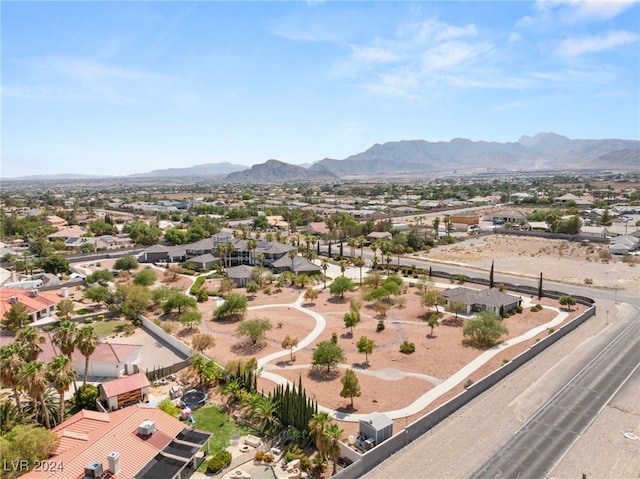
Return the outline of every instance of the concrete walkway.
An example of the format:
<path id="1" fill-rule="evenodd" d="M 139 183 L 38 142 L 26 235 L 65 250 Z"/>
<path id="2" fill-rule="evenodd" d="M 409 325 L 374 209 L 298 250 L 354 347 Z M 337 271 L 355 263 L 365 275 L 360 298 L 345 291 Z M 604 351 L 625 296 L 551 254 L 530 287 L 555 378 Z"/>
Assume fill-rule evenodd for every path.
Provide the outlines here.
<path id="1" fill-rule="evenodd" d="M 560 324 L 568 317 L 568 313 L 555 308 L 545 307 L 556 311 L 557 315 L 552 320 L 517 337 L 504 342 L 484 352 L 475 359 L 448 378 L 444 380 L 421 374 L 388 368 L 378 370 L 358 369 L 359 373 L 375 376 L 384 380 L 398 380 L 405 377 L 416 377 L 432 383 L 436 386 L 404 408 L 390 411 L 382 411 L 392 419 L 398 419 L 418 413 L 443 394 L 451 390 L 491 359 L 509 347 L 530 340 L 540 333 Z M 256 306 L 248 310 L 253 310 L 287 306 L 295 309 L 314 318 L 317 324 L 310 334 L 303 339 L 293 351 L 297 351 L 309 345 L 322 333 L 326 325 L 324 317 L 318 313 L 300 306 L 305 298 L 302 292 L 295 302 L 288 304 L 279 304 Z M 290 354 L 287 349 L 270 354 L 259 359 L 258 364 L 263 370 L 261 376 L 277 384 L 295 386 L 290 381 L 274 372 L 278 369 L 303 369 L 311 365 L 295 365 L 280 367 L 268 363 Z M 326 412 L 332 417 L 342 421 L 357 422 L 366 415 L 340 412 L 318 405 L 318 410 Z M 332 264 L 327 272 L 327 276 L 334 277 L 341 276 L 340 268 Z M 344 275 L 359 280 L 359 268 L 349 268 Z M 459 286 L 445 283 L 434 283 L 438 288 L 450 288 Z M 529 298 L 523 298 L 523 306 L 529 308 L 532 304 Z M 351 367 L 346 365 L 338 366 L 344 368 Z"/>

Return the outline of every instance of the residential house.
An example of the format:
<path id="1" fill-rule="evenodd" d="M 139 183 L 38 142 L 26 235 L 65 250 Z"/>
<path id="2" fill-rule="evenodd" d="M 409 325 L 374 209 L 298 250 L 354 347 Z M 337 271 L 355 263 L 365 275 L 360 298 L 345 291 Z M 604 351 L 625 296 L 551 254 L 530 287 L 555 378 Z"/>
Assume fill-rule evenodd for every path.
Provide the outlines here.
<path id="1" fill-rule="evenodd" d="M 483 218 L 497 225 L 509 223 L 510 224 L 524 224 L 526 221 L 526 215 L 518 211 L 512 210 L 503 210 L 490 213 Z"/>
<path id="2" fill-rule="evenodd" d="M 288 270 L 292 271 L 296 274 L 311 274 L 320 273 L 321 269 L 320 266 L 305 258 L 297 255 L 292 259 L 287 256 L 282 257 L 271 264 L 272 267 L 276 273 Z"/>
<path id="3" fill-rule="evenodd" d="M 68 226 L 68 222 L 64 219 L 58 216 L 54 215 L 49 215 L 51 216 L 47 216 L 43 219 L 43 223 L 46 225 L 54 226 L 59 227 Z"/>
<path id="4" fill-rule="evenodd" d="M 207 451 L 211 433 L 186 426 L 182 422 L 157 408 L 138 405 L 107 413 L 83 410 L 61 423 L 52 430 L 60 439 L 58 447 L 48 463 L 62 465 L 54 468 L 39 468 L 21 476 L 25 479 L 73 479 L 86 478 L 149 479 L 173 479 L 182 477 L 183 471 L 189 467 L 195 468 L 199 451 L 206 446 Z"/>
<path id="5" fill-rule="evenodd" d="M 553 202 L 560 205 L 567 206 L 574 203 L 577 207 L 582 208 L 590 207 L 593 203 L 593 201 L 586 199 L 582 197 L 579 197 L 570 193 L 564 195 L 553 199 Z"/>
<path id="6" fill-rule="evenodd" d="M 77 238 L 81 237 L 87 233 L 85 229 L 79 226 L 75 225 L 71 225 L 60 229 L 57 231 L 47 236 L 48 241 L 61 241 L 65 242 L 71 238 Z"/>
<path id="7" fill-rule="evenodd" d="M 637 250 L 640 246 L 640 240 L 636 237 L 632 235 L 626 235 L 624 236 L 618 236 L 612 239 L 609 246 L 609 250 L 611 254 L 620 255 L 627 255 Z"/>
<path id="8" fill-rule="evenodd" d="M 99 377 L 116 378 L 135 370 L 140 358 L 141 345 L 100 342 L 90 357 L 89 365 L 88 376 L 93 377 Z M 45 342 L 41 345 L 42 351 L 39 356 L 38 361 L 48 362 L 55 356 L 62 354 L 58 347 L 53 342 L 53 334 L 50 332 L 42 332 Z M 84 375 L 86 358 L 76 349 L 73 353 L 72 357 L 74 368 L 80 378 Z M 0 339 L 0 346 L 12 343 L 15 338 L 8 336 L 2 336 Z"/>
<path id="9" fill-rule="evenodd" d="M 499 315 L 502 312 L 509 312 L 518 308 L 521 302 L 521 298 L 507 294 L 495 289 L 476 290 L 463 287 L 458 287 L 446 290 L 443 294 L 447 302 L 448 307 L 453 302 L 462 302 L 466 307 L 466 314 L 469 314 L 480 311 L 489 311 Z"/>
<path id="10" fill-rule="evenodd" d="M 235 282 L 238 287 L 242 287 L 247 285 L 251 280 L 251 275 L 253 270 L 253 266 L 243 265 L 237 265 L 239 266 L 234 266 L 227 269 L 227 275 L 228 279 Z"/>
<path id="11" fill-rule="evenodd" d="M 145 373 L 141 372 L 104 382 L 99 385 L 99 392 L 101 401 L 108 411 L 113 411 L 128 406 L 134 403 L 146 403 L 149 399 L 149 395 L 150 383 Z"/>
<path id="12" fill-rule="evenodd" d="M 606 238 L 608 235 L 608 231 L 606 227 L 600 226 L 585 226 L 583 225 L 580 230 L 580 236 L 586 237 L 597 238 Z"/>
<path id="13" fill-rule="evenodd" d="M 366 237 L 366 241 L 370 242 L 383 241 L 390 241 L 392 240 L 392 236 L 391 232 L 377 232 L 376 231 L 369 233 Z"/>
<path id="14" fill-rule="evenodd" d="M 4 287 L 0 289 L 0 321 L 5 321 L 5 315 L 11 308 L 13 304 L 20 303 L 26 306 L 30 321 L 33 322 L 52 316 L 56 309 L 56 305 L 63 299 L 56 294 L 39 292 L 35 289 L 24 290 L 24 289 Z"/>

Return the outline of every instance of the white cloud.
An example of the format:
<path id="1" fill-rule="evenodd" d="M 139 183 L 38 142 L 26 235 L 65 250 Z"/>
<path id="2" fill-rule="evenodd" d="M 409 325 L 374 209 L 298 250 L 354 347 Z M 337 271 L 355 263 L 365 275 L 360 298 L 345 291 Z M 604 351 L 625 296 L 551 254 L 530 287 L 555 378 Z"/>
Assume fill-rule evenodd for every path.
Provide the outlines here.
<path id="1" fill-rule="evenodd" d="M 559 56 L 576 56 L 584 54 L 605 51 L 623 45 L 638 42 L 640 36 L 636 33 L 623 30 L 605 32 L 600 34 L 568 38 L 562 42 L 556 52 Z"/>
<path id="2" fill-rule="evenodd" d="M 619 15 L 636 4 L 638 0 L 538 0 L 534 7 L 534 15 L 524 17 L 517 22 L 516 27 L 532 27 L 544 29 L 554 28 L 558 24 L 568 25 L 589 22 L 605 22 Z"/>
<path id="3" fill-rule="evenodd" d="M 400 59 L 400 57 L 397 53 L 385 48 L 373 46 L 363 46 L 361 47 L 353 45 L 352 48 L 352 58 L 356 61 L 375 63 L 379 62 L 383 63 L 396 61 Z"/>

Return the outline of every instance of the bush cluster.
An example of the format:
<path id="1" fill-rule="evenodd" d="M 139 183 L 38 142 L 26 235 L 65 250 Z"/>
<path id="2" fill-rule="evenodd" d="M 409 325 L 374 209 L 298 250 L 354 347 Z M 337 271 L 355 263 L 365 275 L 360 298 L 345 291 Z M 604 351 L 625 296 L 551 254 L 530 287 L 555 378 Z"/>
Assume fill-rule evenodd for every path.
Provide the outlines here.
<path id="1" fill-rule="evenodd" d="M 404 354 L 410 354 L 414 352 L 416 348 L 415 343 L 411 342 L 409 342 L 405 340 L 400 346 L 400 352 Z"/>
<path id="2" fill-rule="evenodd" d="M 537 312 L 543 309 L 542 305 L 538 304 L 537 304 L 531 308 L 532 313 L 533 312 Z"/>
<path id="3" fill-rule="evenodd" d="M 211 458 L 207 463 L 207 473 L 212 474 L 216 473 L 222 469 L 230 465 L 232 458 L 231 453 L 225 450 L 220 450 L 213 454 Z"/>

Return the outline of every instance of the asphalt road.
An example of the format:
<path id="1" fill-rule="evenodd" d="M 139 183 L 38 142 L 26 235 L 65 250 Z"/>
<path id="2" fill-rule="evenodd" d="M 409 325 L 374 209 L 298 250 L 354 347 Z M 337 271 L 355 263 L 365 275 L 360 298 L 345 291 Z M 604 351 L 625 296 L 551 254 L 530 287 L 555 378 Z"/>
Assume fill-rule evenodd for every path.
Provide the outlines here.
<path id="1" fill-rule="evenodd" d="M 632 374 L 640 365 L 640 318 L 637 317 L 538 412 L 501 448 L 482 466 L 470 477 L 474 479 L 485 478 L 500 478 L 545 477 L 587 428 Z"/>

